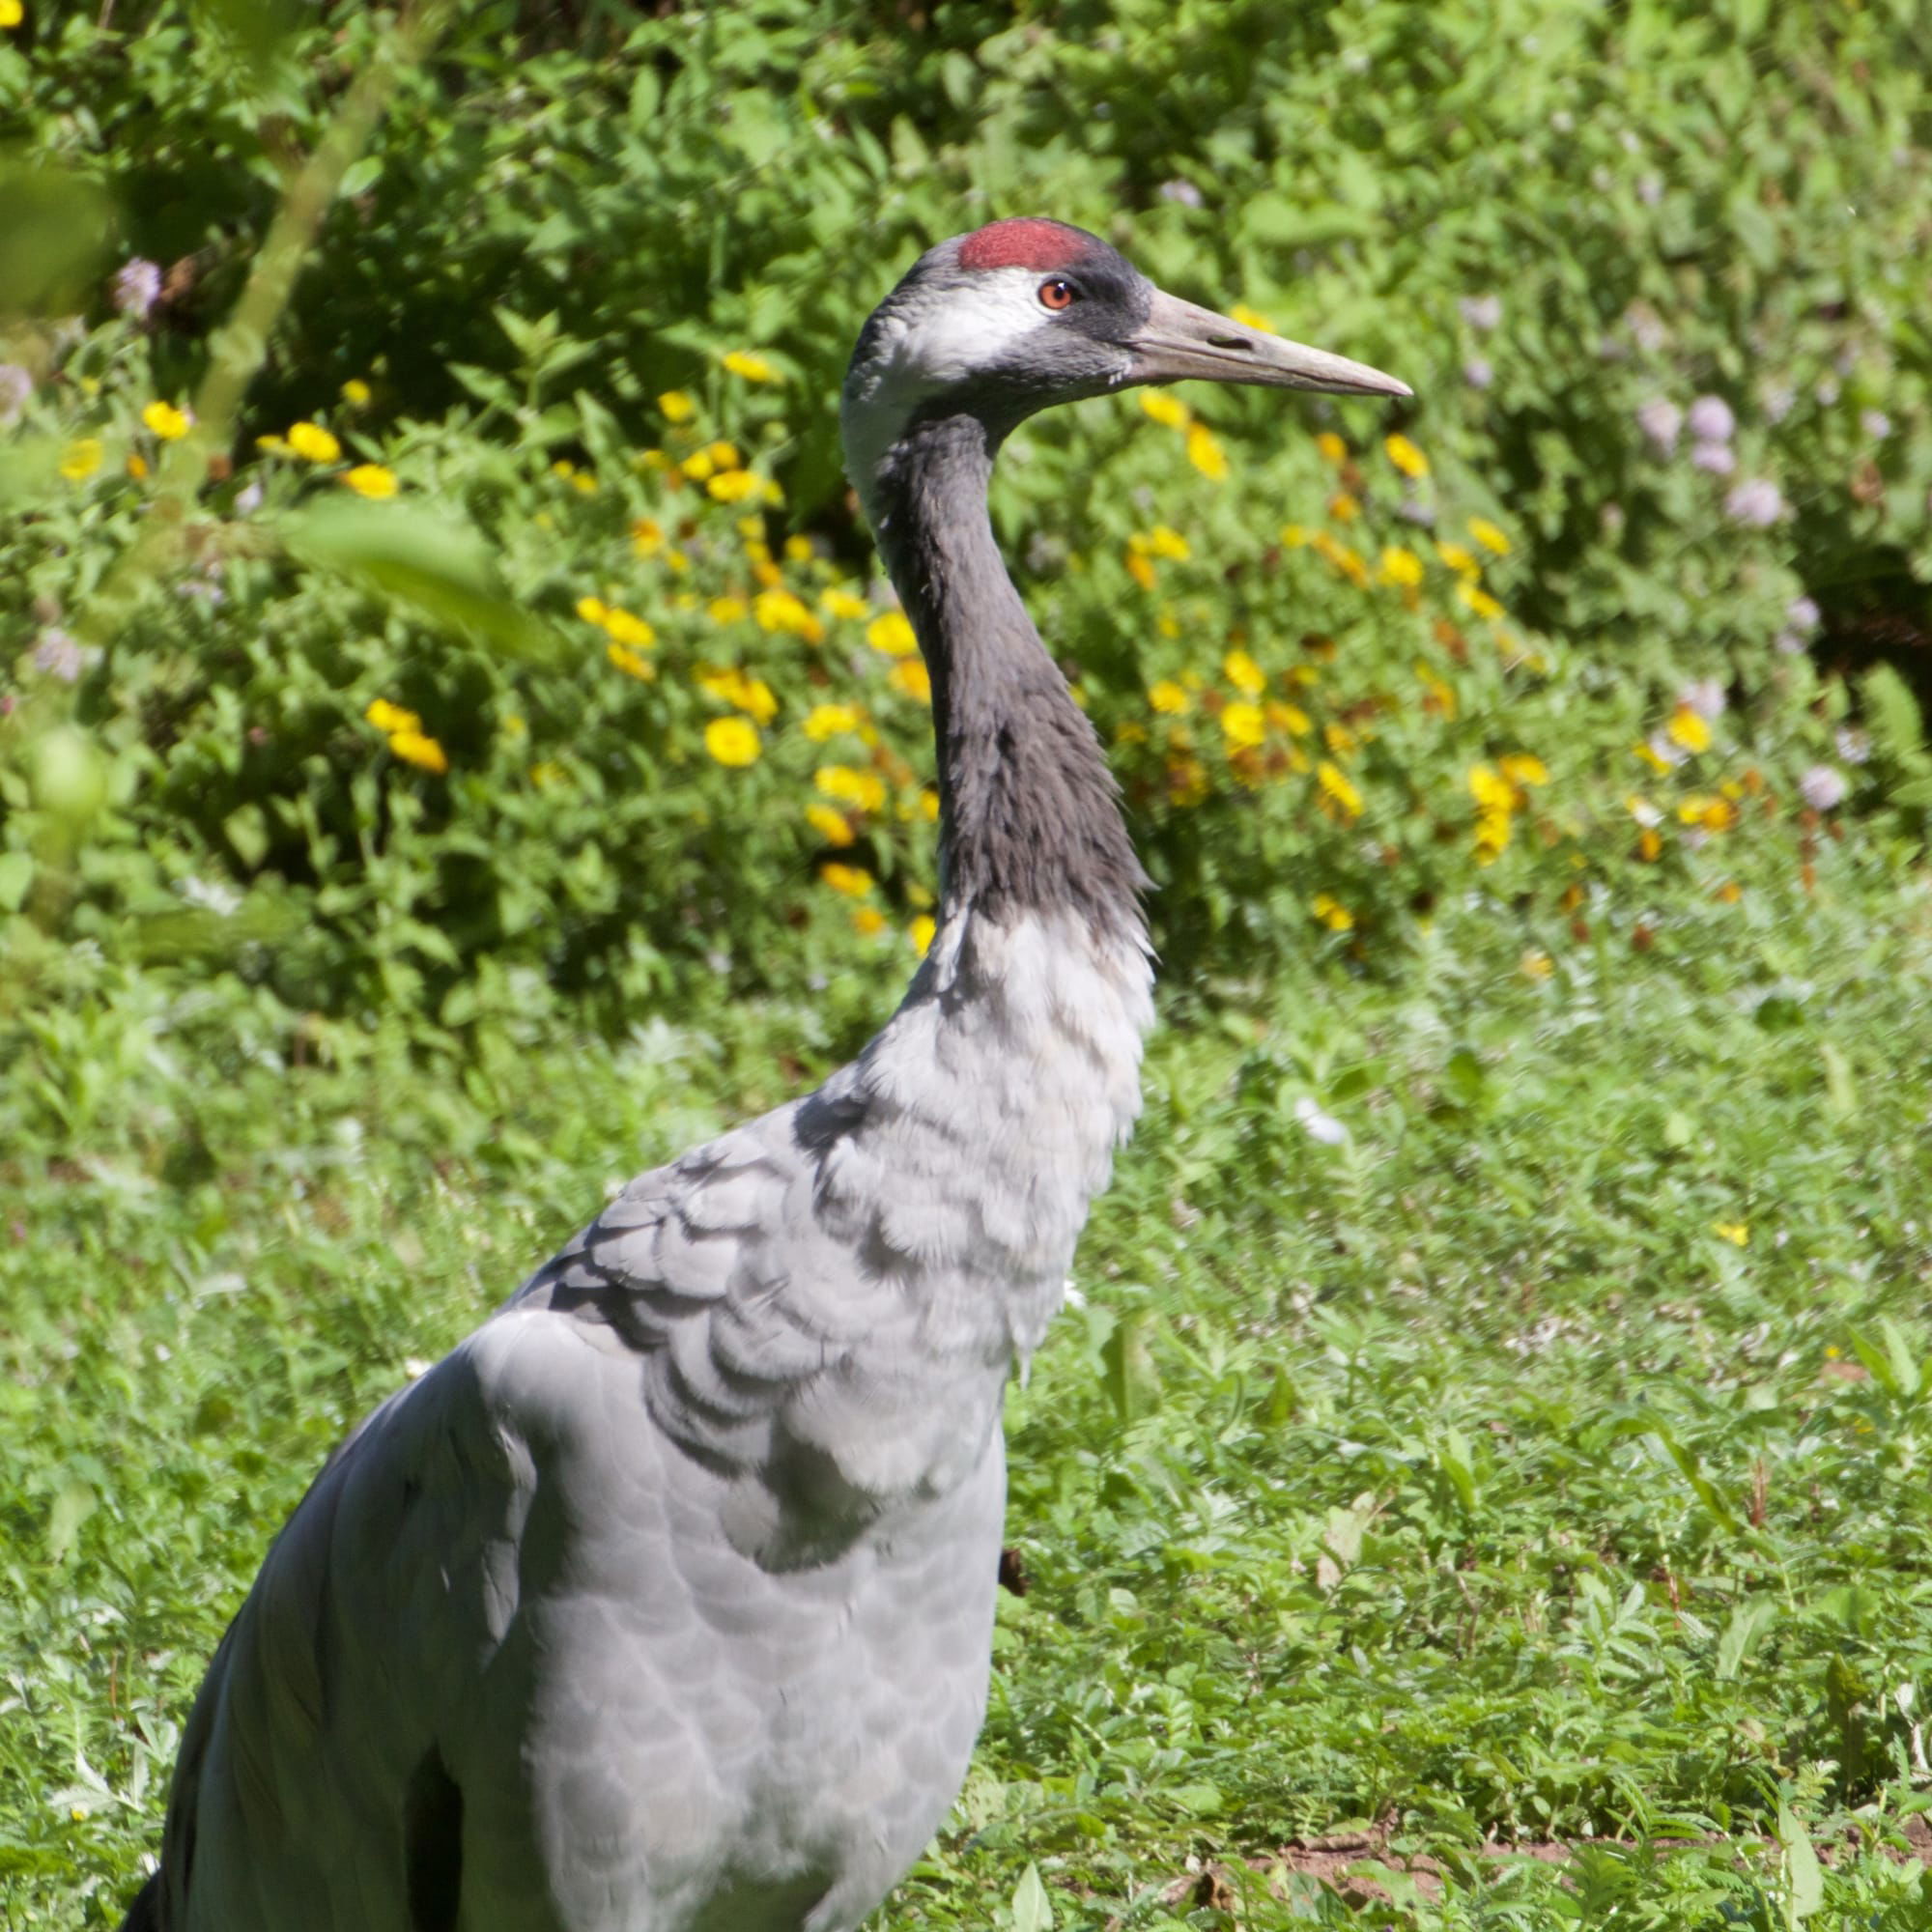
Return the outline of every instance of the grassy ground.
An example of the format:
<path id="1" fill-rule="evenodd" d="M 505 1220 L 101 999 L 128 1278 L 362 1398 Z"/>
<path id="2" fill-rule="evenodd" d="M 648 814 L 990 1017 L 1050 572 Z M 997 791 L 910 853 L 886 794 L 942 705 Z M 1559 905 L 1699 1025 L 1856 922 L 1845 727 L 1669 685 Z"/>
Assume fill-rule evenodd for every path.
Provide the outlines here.
<path id="1" fill-rule="evenodd" d="M 1551 920 L 1474 899 L 1443 913 L 1416 954 L 1371 975 L 1337 954 L 1268 991 L 1170 987 L 1142 1134 L 1094 1220 L 1072 1307 L 1011 1403 L 1012 1538 L 1029 1587 L 1003 1601 L 992 1716 L 953 1823 L 887 1911 L 912 1924 L 1293 1926 L 1926 1926 L 1932 1881 L 1907 1855 L 1931 1785 L 1920 1729 L 1932 1658 L 1924 1083 L 1932 910 L 1922 883 L 1858 843 L 1824 848 L 1815 882 L 1662 911 L 1597 901 Z M 889 996 L 883 979 L 850 977 L 801 1003 L 651 1024 L 620 1046 L 551 1038 L 475 1065 L 412 1057 L 392 1029 L 344 1030 L 306 1066 L 222 993 L 173 996 L 151 979 L 45 1024 L 12 1086 L 12 1123 L 65 1122 L 58 1158 L 13 1147 L 0 1161 L 0 1919 L 46 1927 L 110 1923 L 156 1833 L 178 1722 L 264 1545 L 341 1430 L 418 1361 L 447 1347 L 631 1171 L 782 1094 L 850 1046 Z"/>

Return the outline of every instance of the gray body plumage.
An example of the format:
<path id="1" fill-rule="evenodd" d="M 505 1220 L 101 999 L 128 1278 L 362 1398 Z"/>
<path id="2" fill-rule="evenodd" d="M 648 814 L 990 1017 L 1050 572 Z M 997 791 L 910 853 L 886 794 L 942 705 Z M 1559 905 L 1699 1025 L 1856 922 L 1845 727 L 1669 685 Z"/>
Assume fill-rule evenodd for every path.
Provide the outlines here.
<path id="1" fill-rule="evenodd" d="M 1010 222 L 933 249 L 867 326 L 844 395 L 848 461 L 932 672 L 942 804 L 939 930 L 900 1008 L 861 1057 L 815 1092 L 638 1179 L 446 1359 L 374 1413 L 326 1467 L 275 1544 L 214 1660 L 183 1739 L 159 1868 L 129 1914 L 132 1932 L 844 1932 L 875 1905 L 924 1845 L 957 1792 L 984 1709 L 1004 1495 L 1001 1399 L 1056 1310 L 1087 1210 L 1134 1118 L 1151 986 L 1135 862 L 1096 737 L 1045 654 L 996 553 L 983 499 L 997 442 L 1032 408 L 1160 374 L 1177 305 L 1094 239 L 1048 222 Z M 1059 249 L 1094 298 L 1078 327 L 1043 322 L 1039 254 Z"/>

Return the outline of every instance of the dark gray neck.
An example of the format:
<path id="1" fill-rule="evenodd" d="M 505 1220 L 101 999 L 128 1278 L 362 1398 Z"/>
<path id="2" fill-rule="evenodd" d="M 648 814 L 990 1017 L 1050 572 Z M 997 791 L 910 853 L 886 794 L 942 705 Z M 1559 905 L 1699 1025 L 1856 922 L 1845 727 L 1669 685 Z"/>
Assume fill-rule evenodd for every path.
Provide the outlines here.
<path id="1" fill-rule="evenodd" d="M 1063 908 L 1081 916 L 1097 931 L 1140 934 L 1139 893 L 1146 883 L 1118 808 L 1118 792 L 1094 731 L 1048 656 L 1005 568 L 991 531 L 985 497 L 998 438 L 977 415 L 959 414 L 916 423 L 883 455 L 867 496 L 880 548 L 917 635 L 932 682 L 941 806 L 941 882 L 947 907 L 969 900 L 994 917 Z"/>

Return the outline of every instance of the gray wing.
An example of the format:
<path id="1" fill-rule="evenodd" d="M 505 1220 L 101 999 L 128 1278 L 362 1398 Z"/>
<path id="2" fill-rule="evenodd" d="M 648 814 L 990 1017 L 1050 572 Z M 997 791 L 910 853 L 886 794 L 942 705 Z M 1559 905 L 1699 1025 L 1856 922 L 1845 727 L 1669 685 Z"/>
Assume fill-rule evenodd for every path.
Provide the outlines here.
<path id="1" fill-rule="evenodd" d="M 650 1606 L 649 1652 L 701 1673 L 718 1625 L 741 1614 L 749 1571 L 769 1577 L 836 1556 L 895 1497 L 942 1492 L 985 1469 L 1005 1364 L 974 1360 L 969 1401 L 937 1402 L 935 1383 L 958 1378 L 957 1351 L 923 1346 L 919 1301 L 859 1187 L 837 1179 L 852 1108 L 829 1089 L 636 1180 L 484 1325 L 427 1375 L 376 1410 L 327 1464 L 276 1542 L 213 1663 L 182 1745 L 163 1853 L 159 1923 L 169 1932 L 265 1925 L 421 1932 L 457 1857 L 468 1902 L 486 1892 L 506 1922 L 550 1925 L 545 1832 L 524 1747 L 548 1660 L 536 1606 L 609 1592 Z M 674 1791 L 691 1778 L 689 1734 L 629 1773 L 633 1784 Z"/>

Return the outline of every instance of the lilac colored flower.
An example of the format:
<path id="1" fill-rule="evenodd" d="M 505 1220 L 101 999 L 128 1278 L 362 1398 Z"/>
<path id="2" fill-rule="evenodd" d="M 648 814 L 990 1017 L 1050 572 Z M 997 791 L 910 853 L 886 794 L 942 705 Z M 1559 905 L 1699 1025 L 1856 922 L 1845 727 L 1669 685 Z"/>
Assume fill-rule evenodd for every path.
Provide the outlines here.
<path id="1" fill-rule="evenodd" d="M 1683 762 L 1690 755 L 1688 750 L 1664 729 L 1660 729 L 1650 734 L 1646 742 L 1649 750 L 1655 759 L 1667 766 L 1675 766 Z"/>
<path id="2" fill-rule="evenodd" d="M 42 633 L 34 653 L 34 664 L 37 668 L 71 684 L 76 682 L 83 671 L 100 659 L 99 648 L 84 648 L 64 630 L 49 628 Z"/>
<path id="3" fill-rule="evenodd" d="M 1693 438 L 1700 441 L 1728 442 L 1735 432 L 1736 420 L 1731 408 L 1719 396 L 1705 394 L 1694 400 L 1689 412 L 1689 423 Z"/>
<path id="4" fill-rule="evenodd" d="M 1833 766 L 1817 764 L 1808 768 L 1799 779 L 1799 790 L 1807 805 L 1819 811 L 1831 810 L 1843 802 L 1850 789 L 1844 775 Z"/>
<path id="5" fill-rule="evenodd" d="M 233 499 L 232 508 L 235 515 L 242 516 L 251 515 L 260 505 L 264 498 L 264 491 L 260 480 L 252 480 L 239 491 Z"/>
<path id="6" fill-rule="evenodd" d="M 1499 297 L 1492 293 L 1477 297 L 1466 297 L 1459 299 L 1458 305 L 1463 321 L 1473 328 L 1486 331 L 1498 327 L 1502 319 L 1502 305 Z"/>
<path id="7" fill-rule="evenodd" d="M 1741 482 L 1727 494 L 1725 504 L 1726 514 L 1735 521 L 1752 527 L 1769 527 L 1784 514 L 1786 506 L 1778 487 L 1771 479 L 1755 478 Z"/>
<path id="8" fill-rule="evenodd" d="M 19 420 L 32 394 L 34 385 L 31 373 L 19 365 L 0 364 L 0 428 L 11 427 Z"/>
<path id="9" fill-rule="evenodd" d="M 1803 632 L 1807 634 L 1817 631 L 1821 621 L 1821 614 L 1817 602 L 1808 596 L 1802 596 L 1793 600 L 1787 605 L 1786 617 L 1789 623 Z"/>
<path id="10" fill-rule="evenodd" d="M 1737 458 L 1727 443 L 1700 440 L 1693 448 L 1690 461 L 1697 469 L 1716 475 L 1730 475 L 1735 469 Z"/>
<path id="11" fill-rule="evenodd" d="M 1668 332 L 1661 319 L 1648 305 L 1639 302 L 1631 304 L 1624 317 L 1625 325 L 1639 349 L 1646 353 L 1656 353 L 1664 346 L 1668 338 Z"/>
<path id="12" fill-rule="evenodd" d="M 1406 521 L 1423 527 L 1434 527 L 1437 521 L 1437 510 L 1432 501 L 1406 496 L 1397 506 L 1397 514 Z"/>
<path id="13" fill-rule="evenodd" d="M 1835 404 L 1839 397 L 1841 390 L 1840 384 L 1835 378 L 1828 376 L 1820 380 L 1816 385 L 1814 393 L 1817 401 L 1821 406 L 1829 408 Z"/>
<path id="14" fill-rule="evenodd" d="M 1638 181 L 1636 190 L 1639 198 L 1646 206 L 1654 208 L 1660 204 L 1663 195 L 1663 185 L 1662 178 L 1653 173 L 1642 176 Z"/>
<path id="15" fill-rule="evenodd" d="M 1662 455 L 1674 452 L 1683 422 L 1683 412 L 1675 404 L 1663 398 L 1655 398 L 1640 406 L 1636 412 L 1636 421 L 1643 434 Z"/>
<path id="16" fill-rule="evenodd" d="M 1492 384 L 1494 372 L 1492 366 L 1486 358 L 1475 356 L 1467 359 L 1463 365 L 1463 374 L 1466 384 L 1477 389 L 1487 389 Z"/>
<path id="17" fill-rule="evenodd" d="M 1602 529 L 1606 536 L 1614 538 L 1620 535 L 1625 527 L 1627 520 L 1626 512 L 1619 502 L 1610 500 L 1603 503 L 1600 509 L 1600 523 Z"/>
<path id="18" fill-rule="evenodd" d="M 1295 1101 L 1293 1111 L 1295 1118 L 1310 1137 L 1321 1144 L 1334 1146 L 1346 1143 L 1350 1137 L 1348 1128 L 1308 1096 L 1302 1096 Z"/>
<path id="19" fill-rule="evenodd" d="M 1158 190 L 1161 199 L 1198 210 L 1203 204 L 1203 197 L 1199 188 L 1192 183 L 1182 179 L 1173 179 L 1161 185 Z"/>
<path id="20" fill-rule="evenodd" d="M 1848 764 L 1861 766 L 1868 762 L 1872 752 L 1872 742 L 1868 731 L 1844 724 L 1835 731 L 1834 741 L 1839 756 Z"/>
<path id="21" fill-rule="evenodd" d="M 1782 629 L 1774 638 L 1774 648 L 1779 654 L 1792 656 L 1803 655 L 1806 649 L 1806 639 L 1799 633 L 1789 629 Z"/>
<path id="22" fill-rule="evenodd" d="M 1787 384 L 1774 384 L 1766 386 L 1762 393 L 1762 409 L 1767 420 L 1773 424 L 1781 423 L 1789 414 L 1796 402 L 1796 391 Z"/>
<path id="23" fill-rule="evenodd" d="M 113 283 L 113 303 L 118 312 L 134 320 L 145 320 L 158 300 L 162 284 L 161 270 L 155 263 L 136 257 L 127 262 L 115 275 Z"/>
<path id="24" fill-rule="evenodd" d="M 1618 138 L 1620 145 L 1627 154 L 1634 156 L 1642 151 L 1642 140 L 1634 130 L 1626 128 L 1620 131 Z"/>
<path id="25" fill-rule="evenodd" d="M 1714 721 L 1722 715 L 1727 705 L 1722 682 L 1715 677 L 1691 681 L 1682 688 L 1677 696 L 1677 706 L 1690 711 L 1707 721 Z"/>
<path id="26" fill-rule="evenodd" d="M 1892 422 L 1887 413 L 1877 409 L 1868 409 L 1861 414 L 1861 425 L 1865 434 L 1874 440 L 1885 440 L 1892 432 Z"/>

